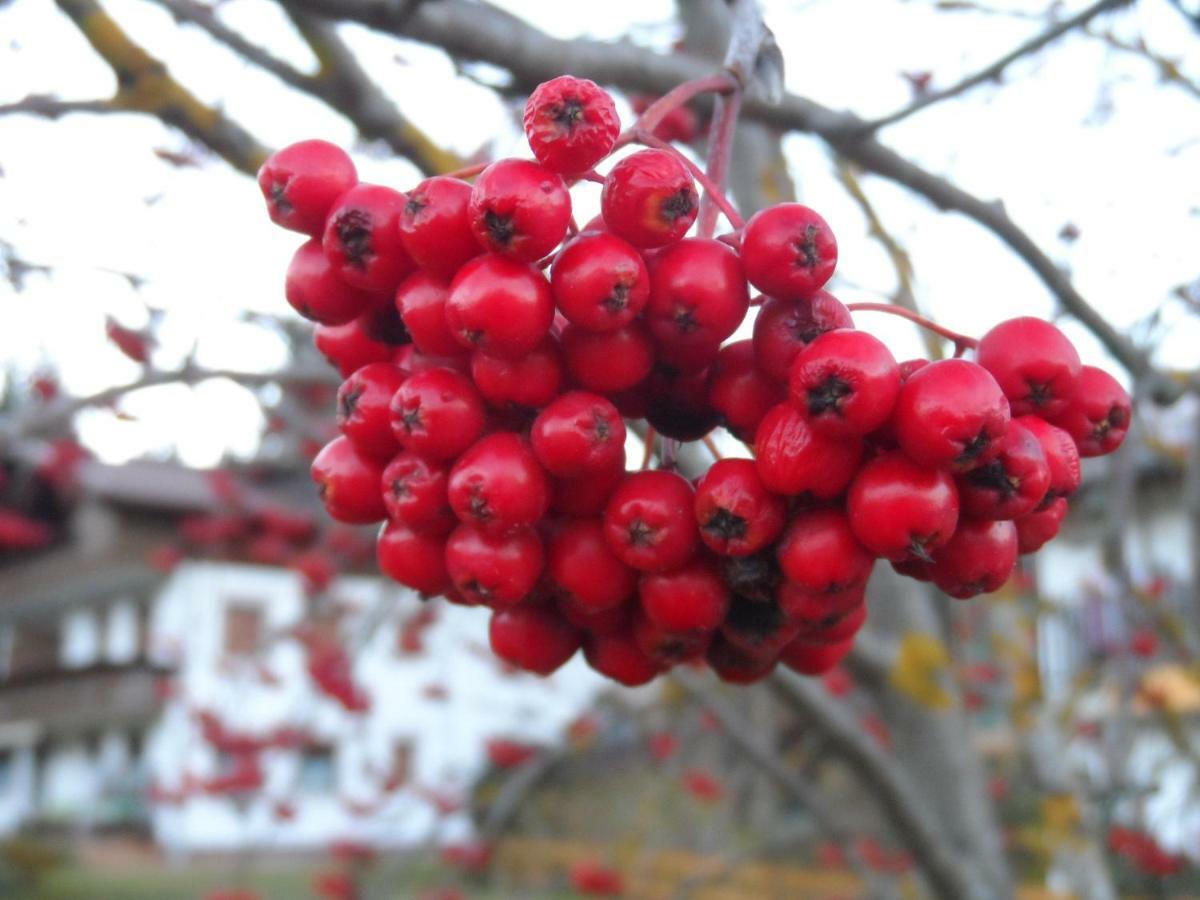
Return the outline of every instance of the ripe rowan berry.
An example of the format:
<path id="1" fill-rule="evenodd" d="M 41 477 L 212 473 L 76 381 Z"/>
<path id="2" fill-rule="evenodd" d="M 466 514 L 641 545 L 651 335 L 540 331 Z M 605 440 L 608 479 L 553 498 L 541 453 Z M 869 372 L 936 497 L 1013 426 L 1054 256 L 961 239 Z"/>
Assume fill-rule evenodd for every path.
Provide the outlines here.
<path id="1" fill-rule="evenodd" d="M 502 159 L 490 165 L 476 179 L 469 198 L 468 222 L 480 246 L 513 261 L 531 263 L 540 259 L 556 247 L 564 238 L 571 218 L 570 196 L 560 175 L 535 162 L 519 159 Z"/>
<path id="2" fill-rule="evenodd" d="M 523 116 L 524 130 L 535 157 L 545 166 L 564 175 L 578 174 L 590 169 L 611 151 L 620 130 L 620 124 L 615 105 L 610 95 L 591 80 L 565 75 L 541 83 L 528 99 Z"/>
<path id="3" fill-rule="evenodd" d="M 976 352 L 977 362 L 992 374 L 1010 402 L 1013 416 L 1033 414 L 1051 418 L 1061 413 L 1075 393 L 1082 367 L 1077 351 L 1063 333 L 1051 323 L 1034 317 L 1021 317 L 1001 322 L 980 339 Z"/>
<path id="4" fill-rule="evenodd" d="M 761 480 L 753 459 L 726 459 L 715 462 L 698 481 L 694 502 L 694 511 L 701 538 L 708 547 L 717 553 L 733 556 L 747 556 L 758 552 L 773 542 L 783 530 L 787 506 L 783 498 L 769 492 Z"/>
<path id="5" fill-rule="evenodd" d="M 690 228 L 698 212 L 699 200 L 691 175 L 683 164 L 671 152 L 655 149 L 646 149 L 627 156 L 615 165 L 606 178 L 601 197 L 602 217 L 609 231 L 639 248 L 661 247 L 679 240 Z"/>
<path id="6" fill-rule="evenodd" d="M 661 470 L 637 472 L 627 475 L 612 493 L 604 514 L 605 537 L 616 556 L 633 569 L 646 572 L 663 572 L 680 567 L 693 555 L 699 543 L 698 530 L 692 514 L 693 492 L 691 485 L 678 474 Z"/>
<path id="7" fill-rule="evenodd" d="M 807 297 L 822 288 L 832 275 L 837 263 L 837 243 L 832 231 L 823 218 L 813 210 L 798 203 L 781 203 L 761 210 L 748 220 L 742 234 L 741 254 L 747 277 L 754 286 L 768 295 L 788 299 Z"/>
<path id="8" fill-rule="evenodd" d="M 554 315 L 553 299 L 549 285 L 541 273 L 519 262 L 490 254 L 475 259 L 464 265 L 452 281 L 445 305 L 446 321 L 452 333 L 462 346 L 507 358 L 517 358 L 537 348 L 548 334 Z"/>
<path id="9" fill-rule="evenodd" d="M 329 211 L 336 200 L 357 183 L 356 169 L 349 156 L 340 148 L 323 140 L 306 140 L 285 147 L 269 156 L 259 169 L 257 179 L 272 221 L 282 227 L 318 238 L 322 233 Z"/>

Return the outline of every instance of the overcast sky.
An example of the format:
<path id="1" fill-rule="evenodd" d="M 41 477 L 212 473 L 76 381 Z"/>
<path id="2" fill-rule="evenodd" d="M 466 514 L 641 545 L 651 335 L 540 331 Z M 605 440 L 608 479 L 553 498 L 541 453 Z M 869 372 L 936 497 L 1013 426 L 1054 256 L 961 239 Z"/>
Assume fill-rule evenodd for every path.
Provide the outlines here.
<path id="1" fill-rule="evenodd" d="M 138 367 L 121 357 L 102 337 L 106 315 L 134 328 L 146 324 L 148 306 L 168 311 L 156 365 L 176 366 L 194 344 L 203 365 L 264 370 L 283 364 L 286 347 L 271 333 L 237 319 L 246 309 L 287 316 L 282 274 L 298 237 L 270 226 L 254 182 L 212 158 L 199 167 L 176 168 L 154 155 L 155 148 L 188 152 L 185 138 L 147 117 L 77 115 L 59 122 L 0 117 L 0 236 L 29 261 L 54 267 L 51 277 L 32 275 L 20 294 L 0 280 L 0 357 L 21 375 L 52 364 L 70 392 L 89 392 L 137 377 Z M 1161 362 L 1194 368 L 1200 360 L 1200 325 L 1171 291 L 1200 277 L 1200 98 L 1160 80 L 1151 63 L 1078 35 L 1010 68 L 1003 85 L 986 84 L 962 99 L 938 105 L 883 133 L 886 143 L 985 199 L 1001 198 L 1012 217 L 1069 269 L 1082 293 L 1120 327 L 1129 328 L 1162 305 Z M 766 0 L 767 17 L 785 53 L 788 89 L 868 117 L 889 112 L 910 98 L 903 72 L 929 70 L 940 87 L 992 61 L 1044 26 L 1015 16 L 936 12 L 932 0 Z M 1033 275 L 992 236 L 960 217 L 944 215 L 895 185 L 870 177 L 864 182 L 885 223 L 913 256 L 921 306 L 949 326 L 977 335 L 1004 317 L 1054 314 L 1053 301 Z M 193 92 L 226 110 L 270 146 L 315 136 L 352 146 L 355 133 L 346 121 L 242 62 L 192 28 L 178 28 L 162 9 L 140 0 L 108 0 L 103 4 Z M 253 454 L 262 422 L 253 398 L 231 383 L 211 382 L 194 389 L 164 388 L 129 396 L 121 408 L 136 420 L 124 422 L 108 411 L 89 412 L 80 422 L 84 439 L 104 458 L 115 461 L 175 447 L 189 465 L 213 465 L 224 453 Z M 441 52 L 348 27 L 343 32 L 403 111 L 439 142 L 465 155 L 491 145 L 497 154 L 525 153 L 511 107 L 454 68 Z M 16 3 L 0 8 L 0 104 L 37 92 L 90 100 L 111 94 L 114 76 L 51 3 Z M 894 272 L 834 175 L 822 143 L 796 135 L 785 146 L 801 197 L 831 220 L 842 249 L 835 291 L 845 300 L 885 300 L 894 288 Z M 499 4 L 556 35 L 632 39 L 664 49 L 678 36 L 669 0 L 607 0 L 580 16 L 577 4 L 506 0 Z M 1191 61 L 1190 77 L 1200 82 L 1200 38 L 1165 0 L 1145 0 L 1094 25 L 1132 41 L 1140 34 L 1159 54 Z M 312 61 L 270 2 L 230 0 L 220 7 L 225 20 L 303 67 Z M 412 166 L 367 146 L 354 148 L 361 176 L 405 189 L 418 179 Z M 921 345 L 906 324 L 860 315 L 858 322 L 886 339 L 900 358 L 920 353 Z M 1108 364 L 1094 340 L 1067 321 L 1086 361 Z M 582 219 L 596 202 L 594 185 L 577 190 Z M 993 7 L 1036 12 L 1045 4 L 993 1 Z M 1080 230 L 1074 245 L 1057 237 L 1068 221 Z M 121 272 L 145 280 L 137 290 Z"/>

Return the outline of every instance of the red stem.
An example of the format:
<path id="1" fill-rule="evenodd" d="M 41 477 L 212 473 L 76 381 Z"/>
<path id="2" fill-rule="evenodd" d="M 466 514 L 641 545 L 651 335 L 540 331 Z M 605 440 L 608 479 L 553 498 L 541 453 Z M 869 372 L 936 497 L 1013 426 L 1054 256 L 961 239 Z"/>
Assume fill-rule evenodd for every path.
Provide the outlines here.
<path id="1" fill-rule="evenodd" d="M 741 104 L 741 92 L 736 90 L 727 96 L 719 95 L 715 100 L 714 118 L 710 127 L 708 144 L 709 156 L 707 174 L 717 189 L 720 197 L 724 196 L 732 149 L 732 144 Z M 716 195 L 706 192 L 703 198 L 699 215 L 698 233 L 701 238 L 711 238 L 715 232 L 717 217 Z"/>
<path id="2" fill-rule="evenodd" d="M 736 230 L 744 227 L 744 221 L 723 194 L 704 172 L 673 145 L 641 130 L 636 130 L 634 134 L 636 141 L 646 146 L 672 153 L 690 172 L 694 178 L 712 198 L 714 202 Z"/>
<path id="3" fill-rule="evenodd" d="M 727 72 L 721 72 L 679 84 L 653 102 L 641 115 L 630 129 L 618 139 L 616 147 L 623 146 L 635 140 L 634 134 L 639 130 L 653 132 L 670 113 L 702 94 L 708 92 L 726 93 L 736 90 L 738 86 L 736 79 Z"/>
<path id="4" fill-rule="evenodd" d="M 475 176 L 479 174 L 492 163 L 484 162 L 471 165 L 445 174 L 446 177 L 462 179 L 467 179 Z"/>
<path id="5" fill-rule="evenodd" d="M 906 319 L 954 343 L 957 355 L 978 345 L 978 340 L 946 328 L 919 314 L 897 305 L 880 303 L 861 302 L 847 304 L 847 308 L 852 312 L 859 311 L 869 311 L 886 313 Z"/>

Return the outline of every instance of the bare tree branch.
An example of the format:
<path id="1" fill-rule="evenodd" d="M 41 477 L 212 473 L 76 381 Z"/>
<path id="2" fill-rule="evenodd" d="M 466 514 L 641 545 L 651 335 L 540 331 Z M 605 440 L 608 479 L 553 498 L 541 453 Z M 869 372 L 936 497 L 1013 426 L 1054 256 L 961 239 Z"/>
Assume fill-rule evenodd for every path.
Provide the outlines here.
<path id="1" fill-rule="evenodd" d="M 0 115 L 28 114 L 50 119 L 56 119 L 74 113 L 114 113 L 127 112 L 108 99 L 86 100 L 63 100 L 47 95 L 30 95 L 21 100 L 7 104 L 0 104 Z"/>

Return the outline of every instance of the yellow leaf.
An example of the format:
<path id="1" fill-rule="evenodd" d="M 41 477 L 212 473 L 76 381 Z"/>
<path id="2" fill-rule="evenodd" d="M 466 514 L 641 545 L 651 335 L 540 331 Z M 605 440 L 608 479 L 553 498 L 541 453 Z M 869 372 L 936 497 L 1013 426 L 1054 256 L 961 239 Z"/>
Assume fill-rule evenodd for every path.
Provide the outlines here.
<path id="1" fill-rule="evenodd" d="M 892 687 L 925 707 L 937 709 L 947 709 L 952 703 L 952 698 L 941 683 L 950 662 L 949 650 L 936 638 L 926 633 L 909 632 L 902 638 L 898 655 L 889 676 Z"/>

